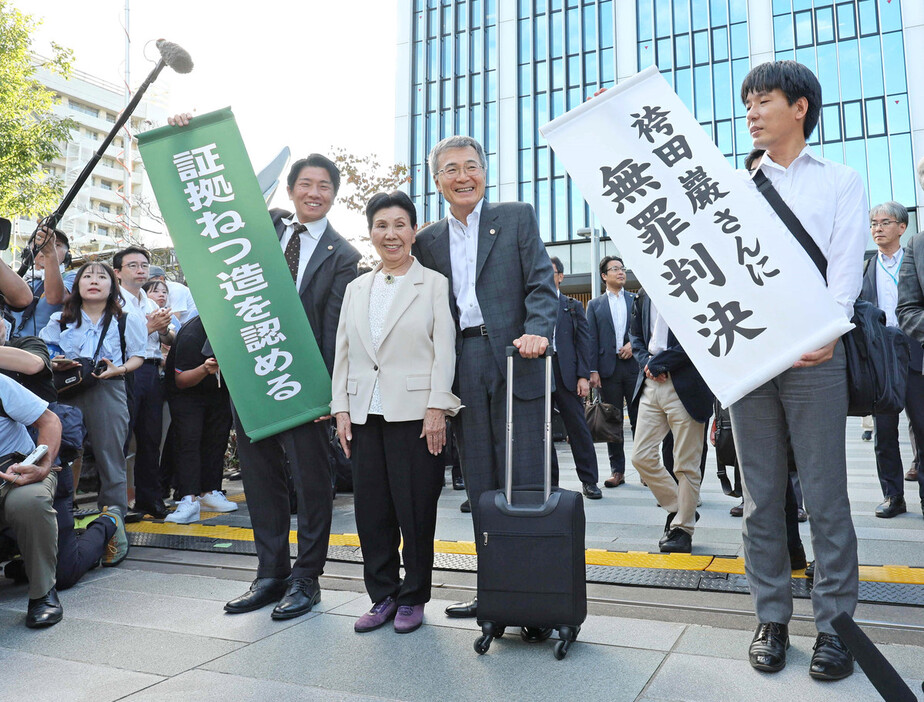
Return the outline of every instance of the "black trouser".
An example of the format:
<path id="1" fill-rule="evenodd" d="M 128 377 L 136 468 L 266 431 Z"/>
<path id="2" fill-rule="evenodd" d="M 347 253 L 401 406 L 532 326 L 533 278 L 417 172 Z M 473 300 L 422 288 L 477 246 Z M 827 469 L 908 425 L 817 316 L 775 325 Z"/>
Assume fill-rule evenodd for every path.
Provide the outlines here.
<path id="1" fill-rule="evenodd" d="M 150 505 L 161 499 L 163 492 L 160 475 L 160 446 L 162 435 L 163 413 L 163 390 L 158 365 L 147 360 L 134 372 L 132 425 L 130 432 L 134 432 L 136 448 L 134 470 L 134 477 L 136 501 Z"/>
<path id="2" fill-rule="evenodd" d="M 633 436 L 635 432 L 638 404 L 633 402 L 633 396 L 638 380 L 638 363 L 633 359 L 622 360 L 618 359 L 614 375 L 605 378 L 601 377 L 601 396 L 604 402 L 615 405 L 622 417 L 622 410 L 624 401 L 628 411 L 631 429 Z M 625 472 L 624 442 L 607 442 L 611 474 L 620 474 Z"/>
<path id="3" fill-rule="evenodd" d="M 289 576 L 315 578 L 322 574 L 327 554 L 332 516 L 332 479 L 329 452 L 328 424 L 310 422 L 256 442 L 250 442 L 235 413 L 234 424 L 236 429 L 243 484 L 251 517 L 258 560 L 257 578 L 285 578 Z M 288 460 L 298 502 L 297 527 L 298 551 L 294 566 L 291 562 L 289 546 L 290 504 L 286 465 Z"/>
<path id="4" fill-rule="evenodd" d="M 558 357 L 556 354 L 552 361 L 555 384 L 553 400 L 558 409 L 567 430 L 572 454 L 574 458 L 577 473 L 582 483 L 596 484 L 599 479 L 597 461 L 592 438 L 585 419 L 583 403 L 576 393 L 566 387 L 562 378 Z M 558 465 L 556 459 L 553 463 L 552 485 L 558 485 Z"/>
<path id="5" fill-rule="evenodd" d="M 72 513 L 73 477 L 70 467 L 66 466 L 59 472 L 54 504 L 57 513 L 58 535 L 58 556 L 56 570 L 56 588 L 62 590 L 72 587 L 86 572 L 95 567 L 105 552 L 106 546 L 116 531 L 116 524 L 107 517 L 100 517 L 89 524 L 84 532 L 78 536 L 74 528 L 74 518 Z"/>
<path id="6" fill-rule="evenodd" d="M 394 595 L 399 605 L 417 605 L 430 601 L 437 503 L 443 485 L 444 465 L 441 457 L 429 453 L 426 440 L 420 438 L 422 421 L 386 422 L 381 415 L 369 415 L 365 424 L 353 424 L 352 457 L 354 480 L 354 508 L 357 529 L 362 548 L 366 589 L 373 603 Z M 399 544 L 403 536 L 404 582 L 399 577 Z"/>
<path id="7" fill-rule="evenodd" d="M 875 427 L 874 447 L 876 458 L 877 471 L 882 490 L 883 497 L 904 497 L 904 471 L 899 444 L 899 414 L 879 414 L 874 417 Z M 924 381 L 921 372 L 909 369 L 905 401 L 905 410 L 910 422 L 911 430 L 917 437 L 924 436 Z M 920 493 L 924 500 L 924 482 L 919 477 Z"/>
<path id="8" fill-rule="evenodd" d="M 196 495 L 221 489 L 224 459 L 232 422 L 230 402 L 225 393 L 201 394 L 178 391 L 169 398 L 172 434 L 175 443 L 176 473 L 178 495 Z"/>

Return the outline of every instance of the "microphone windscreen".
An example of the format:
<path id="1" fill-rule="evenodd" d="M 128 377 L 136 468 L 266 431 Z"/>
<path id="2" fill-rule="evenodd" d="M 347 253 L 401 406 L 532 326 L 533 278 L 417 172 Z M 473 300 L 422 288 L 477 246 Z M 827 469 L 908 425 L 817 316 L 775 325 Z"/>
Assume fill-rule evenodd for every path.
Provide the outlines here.
<path id="1" fill-rule="evenodd" d="M 165 63 L 178 73 L 185 74 L 190 72 L 193 68 L 193 62 L 189 53 L 184 49 L 175 43 L 169 42 L 164 39 L 158 39 L 156 44 Z"/>

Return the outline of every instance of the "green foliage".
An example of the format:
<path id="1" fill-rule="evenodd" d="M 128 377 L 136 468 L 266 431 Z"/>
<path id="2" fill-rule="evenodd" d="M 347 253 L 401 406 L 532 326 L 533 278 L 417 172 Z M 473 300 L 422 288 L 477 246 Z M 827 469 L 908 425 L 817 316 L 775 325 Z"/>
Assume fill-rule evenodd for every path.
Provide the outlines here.
<path id="1" fill-rule="evenodd" d="M 401 163 L 383 168 L 374 155 L 358 156 L 341 147 L 333 148 L 333 159 L 341 173 L 342 179 L 338 200 L 350 210 L 359 213 L 364 213 L 367 201 L 376 193 L 382 191 L 391 192 L 410 181 L 409 168 Z"/>
<path id="2" fill-rule="evenodd" d="M 59 200 L 63 185 L 60 179 L 49 177 L 42 169 L 42 164 L 60 155 L 60 143 L 68 141 L 74 122 L 56 117 L 50 112 L 55 100 L 54 94 L 35 79 L 35 59 L 31 52 L 31 33 L 39 24 L 32 16 L 21 13 L 6 0 L 0 0 L 0 215 L 10 218 L 16 216 L 31 218 L 50 213 Z M 67 77 L 73 52 L 52 43 L 52 57 L 42 64 L 44 68 Z"/>

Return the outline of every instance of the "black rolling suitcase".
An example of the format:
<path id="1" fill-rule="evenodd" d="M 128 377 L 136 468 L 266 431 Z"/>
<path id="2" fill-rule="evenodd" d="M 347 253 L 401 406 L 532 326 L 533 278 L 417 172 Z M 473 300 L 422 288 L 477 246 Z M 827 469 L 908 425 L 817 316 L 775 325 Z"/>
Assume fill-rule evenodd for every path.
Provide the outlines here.
<path id="1" fill-rule="evenodd" d="M 577 492 L 551 488 L 551 355 L 546 356 L 545 441 L 544 489 L 513 489 L 512 409 L 513 399 L 513 347 L 507 347 L 507 380 L 506 489 L 482 493 L 479 503 L 481 532 L 478 536 L 478 622 L 484 634 L 475 642 L 475 650 L 480 654 L 486 653 L 493 639 L 502 636 L 506 626 L 546 628 L 558 629 L 559 640 L 554 649 L 556 659 L 563 659 L 571 643 L 575 641 L 587 614 L 585 559 L 585 520 L 582 498 Z"/>

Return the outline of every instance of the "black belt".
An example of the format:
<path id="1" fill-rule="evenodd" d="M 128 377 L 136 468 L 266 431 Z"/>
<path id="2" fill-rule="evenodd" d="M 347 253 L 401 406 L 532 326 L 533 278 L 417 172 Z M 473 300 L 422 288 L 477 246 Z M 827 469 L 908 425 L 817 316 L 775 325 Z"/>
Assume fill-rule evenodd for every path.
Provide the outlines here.
<path id="1" fill-rule="evenodd" d="M 461 330 L 463 338 L 479 337 L 482 336 L 487 337 L 488 335 L 485 324 L 479 326 L 466 328 Z"/>
<path id="2" fill-rule="evenodd" d="M 144 359 L 144 363 L 147 364 L 152 364 L 159 367 L 161 365 L 162 361 L 161 359 Z"/>

